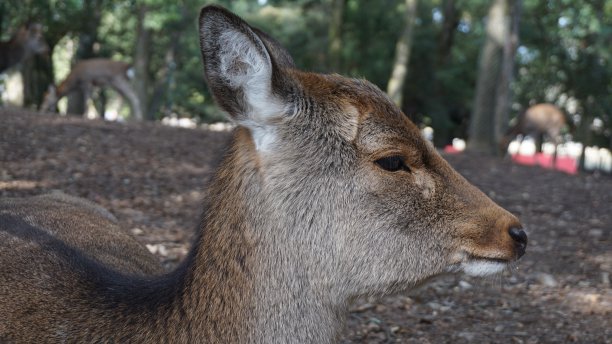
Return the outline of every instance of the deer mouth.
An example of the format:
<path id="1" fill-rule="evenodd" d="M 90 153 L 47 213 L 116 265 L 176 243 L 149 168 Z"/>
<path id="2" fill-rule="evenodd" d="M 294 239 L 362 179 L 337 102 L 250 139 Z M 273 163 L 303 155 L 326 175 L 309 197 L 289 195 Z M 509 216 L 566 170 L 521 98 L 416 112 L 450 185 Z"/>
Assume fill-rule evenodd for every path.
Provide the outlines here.
<path id="1" fill-rule="evenodd" d="M 468 275 L 473 276 L 486 276 L 500 273 L 508 267 L 510 261 L 503 259 L 499 258 L 495 258 L 475 256 L 470 256 L 460 264 L 460 269 Z"/>

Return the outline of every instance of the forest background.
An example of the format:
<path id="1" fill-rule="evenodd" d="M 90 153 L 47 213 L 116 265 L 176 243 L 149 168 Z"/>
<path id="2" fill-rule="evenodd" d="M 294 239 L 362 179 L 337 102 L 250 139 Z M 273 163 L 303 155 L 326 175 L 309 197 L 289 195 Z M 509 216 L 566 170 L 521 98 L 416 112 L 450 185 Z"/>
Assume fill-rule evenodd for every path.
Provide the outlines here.
<path id="1" fill-rule="evenodd" d="M 410 118 L 420 125 L 433 127 L 436 146 L 448 144 L 454 137 L 482 139 L 485 145 L 472 145 L 474 149 L 493 151 L 494 143 L 508 126 L 512 118 L 530 105 L 545 102 L 559 105 L 576 125 L 575 138 L 588 144 L 612 147 L 612 2 L 603 0 L 438 0 L 428 1 L 406 0 L 266 0 L 227 0 L 213 2 L 228 8 L 271 35 L 290 51 L 299 69 L 328 73 L 333 72 L 369 80 L 388 92 Z M 142 105 L 145 120 L 158 120 L 165 117 L 195 118 L 203 122 L 215 122 L 224 119 L 216 108 L 203 80 L 197 28 L 197 16 L 203 1 L 125 0 L 28 0 L 24 1 L 3 1 L 0 5 L 0 30 L 3 40 L 8 40 L 13 29 L 26 22 L 37 22 L 43 24 L 51 58 L 39 55 L 20 65 L 23 86 L 22 105 L 37 109 L 49 84 L 61 81 L 76 61 L 94 57 L 107 57 L 132 63 L 135 70 L 134 86 Z M 97 92 L 97 106 L 103 109 L 107 99 L 116 97 L 110 90 Z M 78 96 L 68 101 L 68 112 L 81 113 Z M 129 108 L 124 104 L 121 114 L 128 117 Z"/>

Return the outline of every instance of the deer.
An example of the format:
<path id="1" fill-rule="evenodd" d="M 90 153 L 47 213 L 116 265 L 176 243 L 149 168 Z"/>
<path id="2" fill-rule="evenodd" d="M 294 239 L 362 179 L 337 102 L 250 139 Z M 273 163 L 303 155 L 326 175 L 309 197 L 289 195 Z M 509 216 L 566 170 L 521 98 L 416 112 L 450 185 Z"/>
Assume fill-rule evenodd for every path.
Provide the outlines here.
<path id="1" fill-rule="evenodd" d="M 43 36 L 42 26 L 37 23 L 31 23 L 21 26 L 13 36 L 7 41 L 0 42 L 0 73 L 18 64 L 34 55 L 47 53 L 49 48 Z"/>
<path id="2" fill-rule="evenodd" d="M 505 155 L 509 144 L 517 135 L 522 135 L 521 143 L 527 134 L 538 141 L 537 149 L 541 151 L 541 145 L 544 136 L 555 144 L 555 152 L 552 160 L 556 161 L 557 150 L 557 146 L 562 143 L 562 130 L 569 125 L 571 130 L 571 124 L 567 121 L 563 111 L 553 104 L 541 103 L 529 107 L 523 112 L 518 115 L 516 123 L 510 127 L 499 143 L 500 152 Z"/>
<path id="3" fill-rule="evenodd" d="M 94 87 L 109 87 L 118 92 L 121 96 L 129 101 L 133 117 L 137 119 L 142 119 L 142 113 L 139 99 L 131 85 L 130 80 L 133 76 L 133 70 L 130 64 L 120 61 L 103 58 L 94 58 L 79 61 L 75 64 L 68 75 L 58 86 L 50 85 L 44 97 L 39 110 L 45 112 L 55 111 L 57 107 L 57 103 L 61 98 L 78 89 L 82 90 L 85 102 L 90 98 Z"/>
<path id="4" fill-rule="evenodd" d="M 419 130 L 382 91 L 365 80 L 297 70 L 290 55 L 278 42 L 222 7 L 212 5 L 201 8 L 198 25 L 205 80 L 218 106 L 237 124 L 230 147 L 209 187 L 206 205 L 190 252 L 175 270 L 165 272 L 158 261 L 101 206 L 63 193 L 20 198 L 4 198 L 0 203 L 0 341 L 15 343 L 50 342 L 213 343 L 337 343 L 350 302 L 363 295 L 383 296 L 407 291 L 436 276 L 453 273 L 483 276 L 500 273 L 526 253 L 527 236 L 518 218 L 499 206 L 454 170 L 420 134 Z"/>

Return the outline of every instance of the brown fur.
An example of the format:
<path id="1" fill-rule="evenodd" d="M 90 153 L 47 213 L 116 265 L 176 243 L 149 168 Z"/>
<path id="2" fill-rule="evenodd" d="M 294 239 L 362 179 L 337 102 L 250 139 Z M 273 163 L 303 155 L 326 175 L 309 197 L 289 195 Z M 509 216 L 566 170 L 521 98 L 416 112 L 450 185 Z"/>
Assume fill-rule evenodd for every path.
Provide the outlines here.
<path id="1" fill-rule="evenodd" d="M 509 128 L 506 134 L 500 141 L 500 150 L 504 155 L 507 150 L 510 142 L 519 135 L 530 135 L 541 144 L 542 138 L 544 135 L 555 144 L 555 147 L 562 142 L 561 131 L 569 124 L 562 110 L 556 106 L 551 104 L 542 103 L 531 106 L 518 116 L 516 124 Z M 538 151 L 542 148 L 538 146 Z"/>
<path id="2" fill-rule="evenodd" d="M 94 87 L 110 87 L 116 91 L 129 102 L 135 117 L 141 118 L 142 114 L 138 98 L 130 83 L 128 72 L 132 66 L 124 62 L 103 58 L 94 58 L 92 59 L 82 60 L 76 63 L 68 75 L 58 86 L 50 85 L 41 105 L 41 111 L 54 111 L 59 100 L 70 93 L 79 89 L 83 91 L 85 101 L 90 98 Z"/>
<path id="3" fill-rule="evenodd" d="M 407 290 L 436 275 L 461 270 L 470 271 L 466 264 L 485 261 L 503 265 L 519 258 L 522 248 L 508 232 L 521 224 L 455 172 L 421 136 L 418 130 L 381 91 L 366 81 L 349 79 L 336 75 L 320 75 L 295 71 L 286 56 L 276 60 L 282 50 L 273 40 L 260 36 L 238 17 L 218 7 L 204 7 L 200 18 L 201 42 L 207 81 L 219 105 L 239 124 L 232 145 L 209 190 L 208 207 L 188 258 L 174 271 L 163 274 L 152 256 L 117 226 L 105 211 L 84 201 L 60 202 L 48 197 L 0 201 L 0 313 L 9 315 L 0 325 L 0 341 L 20 343 L 44 342 L 229 343 L 328 343 L 337 340 L 349 302 L 360 295 L 383 295 Z M 407 169 L 391 172 L 377 165 L 378 158 L 401 155 Z M 476 265 L 475 273 L 488 273 L 488 268 Z"/>

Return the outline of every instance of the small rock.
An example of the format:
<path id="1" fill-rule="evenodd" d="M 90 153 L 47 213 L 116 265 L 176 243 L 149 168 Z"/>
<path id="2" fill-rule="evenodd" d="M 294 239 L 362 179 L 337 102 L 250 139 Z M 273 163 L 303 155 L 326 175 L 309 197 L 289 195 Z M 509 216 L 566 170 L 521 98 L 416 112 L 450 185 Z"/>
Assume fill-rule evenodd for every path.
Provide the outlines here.
<path id="1" fill-rule="evenodd" d="M 468 341 L 468 342 L 472 342 L 475 338 L 475 334 L 471 332 L 460 332 L 458 335 L 458 337 L 462 338 Z"/>
<path id="2" fill-rule="evenodd" d="M 387 307 L 383 305 L 378 305 L 375 307 L 375 311 L 378 312 L 382 312 L 386 311 Z"/>
<path id="3" fill-rule="evenodd" d="M 602 284 L 607 287 L 611 286 L 610 285 L 610 276 L 609 272 L 602 272 L 601 276 L 602 280 Z"/>
<path id="4" fill-rule="evenodd" d="M 441 307 L 441 305 L 435 302 L 428 302 L 427 305 L 428 306 L 432 309 L 435 310 L 439 310 Z"/>
<path id="5" fill-rule="evenodd" d="M 504 326 L 502 325 L 497 325 L 494 329 L 495 332 L 502 332 L 504 330 Z"/>
<path id="6" fill-rule="evenodd" d="M 598 238 L 602 236 L 603 234 L 603 230 L 598 228 L 594 228 L 589 230 L 588 235 L 593 237 Z"/>
<path id="7" fill-rule="evenodd" d="M 578 342 L 580 337 L 576 332 L 569 334 L 566 336 L 566 340 L 569 342 Z"/>
<path id="8" fill-rule="evenodd" d="M 547 287 L 556 287 L 558 284 L 556 280 L 551 274 L 545 273 L 538 273 L 536 277 L 539 283 Z"/>
<path id="9" fill-rule="evenodd" d="M 379 332 L 381 329 L 381 327 L 377 324 L 373 322 L 370 322 L 366 327 L 369 333 L 370 332 Z"/>
<path id="10" fill-rule="evenodd" d="M 350 312 L 355 313 L 359 313 L 364 312 L 373 308 L 374 308 L 374 305 L 369 303 L 366 303 L 358 305 L 350 309 Z"/>
<path id="11" fill-rule="evenodd" d="M 531 336 L 533 337 L 528 338 L 526 342 L 526 344 L 536 344 L 540 342 L 539 338 L 536 336 Z"/>
<path id="12" fill-rule="evenodd" d="M 461 280 L 460 282 L 459 280 L 459 286 L 462 288 L 460 289 L 468 290 L 466 289 L 471 289 L 472 287 L 473 286 L 469 283 L 465 281 Z"/>
<path id="13" fill-rule="evenodd" d="M 138 228 L 133 228 L 129 231 L 134 235 L 141 235 L 145 232 L 142 229 Z"/>
<path id="14" fill-rule="evenodd" d="M 598 226 L 603 224 L 603 221 L 599 220 L 601 219 L 594 218 L 592 218 L 588 220 L 588 222 L 589 224 L 594 226 Z"/>
<path id="15" fill-rule="evenodd" d="M 164 245 L 160 244 L 153 244 L 155 245 L 150 244 L 146 244 L 147 249 L 153 254 L 158 254 L 162 256 L 166 256 L 168 255 L 168 251 L 166 247 Z"/>

